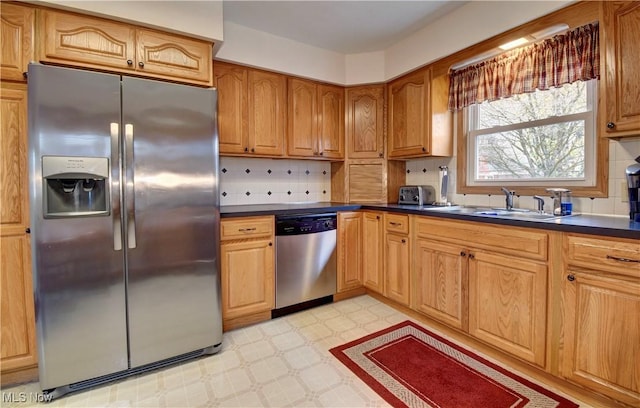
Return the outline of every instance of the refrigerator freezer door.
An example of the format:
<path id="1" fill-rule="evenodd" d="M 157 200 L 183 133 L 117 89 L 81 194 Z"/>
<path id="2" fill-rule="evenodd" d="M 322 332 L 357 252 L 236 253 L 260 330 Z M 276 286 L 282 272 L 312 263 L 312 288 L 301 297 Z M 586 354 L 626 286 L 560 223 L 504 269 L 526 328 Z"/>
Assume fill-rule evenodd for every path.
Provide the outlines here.
<path id="1" fill-rule="evenodd" d="M 124 269 L 123 251 L 116 251 L 120 211 L 118 141 L 117 125 L 120 121 L 120 76 L 38 65 L 29 65 L 29 156 L 32 246 L 39 361 L 39 382 L 44 390 L 128 369 Z M 106 189 L 110 206 L 106 214 L 45 219 L 43 199 L 45 188 L 42 177 L 43 156 L 71 156 L 100 158 L 109 162 L 109 178 Z"/>
<path id="2" fill-rule="evenodd" d="M 222 342 L 219 278 L 219 261 L 217 256 L 219 236 L 217 133 L 215 119 L 216 90 L 190 87 L 181 85 L 123 77 L 123 125 L 127 134 L 125 146 L 125 203 L 124 207 L 127 243 L 128 278 L 128 305 L 130 360 L 132 368 L 218 344 Z"/>

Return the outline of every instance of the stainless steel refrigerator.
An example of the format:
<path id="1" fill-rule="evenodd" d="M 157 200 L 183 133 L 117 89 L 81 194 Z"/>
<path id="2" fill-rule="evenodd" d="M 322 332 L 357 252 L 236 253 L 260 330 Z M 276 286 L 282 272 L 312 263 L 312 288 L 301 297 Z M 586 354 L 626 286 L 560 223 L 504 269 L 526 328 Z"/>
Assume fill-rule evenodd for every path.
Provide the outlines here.
<path id="1" fill-rule="evenodd" d="M 215 90 L 80 70 L 32 64 L 28 70 L 30 202 L 34 289 L 38 342 L 40 387 L 54 396 L 219 350 L 222 342 L 219 265 L 218 151 Z"/>

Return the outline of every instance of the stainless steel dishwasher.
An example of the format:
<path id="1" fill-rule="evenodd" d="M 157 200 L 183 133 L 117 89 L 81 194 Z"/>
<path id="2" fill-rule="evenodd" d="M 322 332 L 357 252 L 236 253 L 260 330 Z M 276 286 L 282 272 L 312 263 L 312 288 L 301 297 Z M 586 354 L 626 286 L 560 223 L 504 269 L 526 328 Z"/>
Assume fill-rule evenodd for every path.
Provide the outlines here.
<path id="1" fill-rule="evenodd" d="M 276 317 L 318 305 L 331 302 L 336 291 L 337 258 L 336 253 L 336 236 L 337 220 L 336 213 L 325 213 L 321 214 L 303 214 L 280 216 L 276 216 L 276 309 L 272 312 L 272 316 Z"/>

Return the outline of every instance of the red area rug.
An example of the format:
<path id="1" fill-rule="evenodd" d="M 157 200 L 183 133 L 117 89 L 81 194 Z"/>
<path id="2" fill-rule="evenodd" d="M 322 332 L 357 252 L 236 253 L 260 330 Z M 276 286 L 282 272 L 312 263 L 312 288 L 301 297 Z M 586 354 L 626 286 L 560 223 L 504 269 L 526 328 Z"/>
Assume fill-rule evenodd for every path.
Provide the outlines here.
<path id="1" fill-rule="evenodd" d="M 579 407 L 575 403 L 512 373 L 436 335 L 409 321 L 399 324 L 330 350 L 330 352 L 389 403 L 395 407 L 480 408 L 556 407 L 560 408 Z"/>

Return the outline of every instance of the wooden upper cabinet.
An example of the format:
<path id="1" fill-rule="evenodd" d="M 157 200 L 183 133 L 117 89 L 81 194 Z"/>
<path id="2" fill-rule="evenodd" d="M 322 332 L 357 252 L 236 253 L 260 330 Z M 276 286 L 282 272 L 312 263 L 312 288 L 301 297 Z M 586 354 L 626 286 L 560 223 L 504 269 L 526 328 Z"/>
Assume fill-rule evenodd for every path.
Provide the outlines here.
<path id="1" fill-rule="evenodd" d="M 444 75 L 432 79 L 431 68 L 425 68 L 417 71 L 395 80 L 388 85 L 389 145 L 389 158 L 404 158 L 426 156 L 452 156 L 453 150 L 452 114 L 447 110 L 448 90 L 448 77 Z"/>
<path id="2" fill-rule="evenodd" d="M 39 25 L 41 29 L 39 33 L 39 59 L 43 61 L 83 67 L 109 69 L 109 68 L 133 71 L 135 67 L 136 52 L 135 47 L 135 28 L 129 25 L 102 19 L 48 10 L 42 10 L 39 14 Z"/>
<path id="3" fill-rule="evenodd" d="M 288 144 L 287 151 L 289 156 L 327 158 L 335 158 L 339 159 L 344 157 L 344 88 L 337 86 L 320 84 L 315 82 L 296 78 L 288 78 L 288 117 L 287 136 Z"/>
<path id="4" fill-rule="evenodd" d="M 2 2 L 0 5 L 0 27 L 2 35 L 1 50 L 1 62 L 0 79 L 4 80 L 19 81 L 26 81 L 24 74 L 27 70 L 27 65 L 33 58 L 34 53 L 33 48 L 33 40 L 34 22 L 35 16 L 34 9 L 11 3 Z"/>
<path id="5" fill-rule="evenodd" d="M 430 125 L 429 103 L 430 70 L 422 70 L 389 83 L 389 157 L 404 157 L 429 154 L 429 134 L 428 130 Z"/>
<path id="6" fill-rule="evenodd" d="M 603 46 L 604 63 L 603 76 L 601 83 L 604 87 L 602 122 L 602 135 L 609 137 L 634 136 L 640 135 L 640 63 L 640 48 L 637 43 L 640 36 L 640 2 L 634 1 L 605 1 L 601 3 L 603 8 L 603 21 L 600 27 Z"/>
<path id="7" fill-rule="evenodd" d="M 137 55 L 137 70 L 148 76 L 163 78 L 169 77 L 179 79 L 184 81 L 207 85 L 211 83 L 212 43 L 145 29 L 138 29 L 136 33 Z"/>
<path id="8" fill-rule="evenodd" d="M 346 90 L 346 121 L 345 129 L 347 148 L 347 157 L 355 159 L 384 158 L 384 85 L 352 87 Z"/>
<path id="9" fill-rule="evenodd" d="M 222 63 L 216 61 L 213 68 L 214 80 L 214 85 L 218 92 L 218 115 L 219 149 L 220 153 L 240 154 L 248 150 L 247 109 L 247 94 L 248 74 L 247 69 L 235 65 Z"/>
<path id="10" fill-rule="evenodd" d="M 318 101 L 317 105 L 318 113 L 318 153 L 320 157 L 340 159 L 344 158 L 344 88 L 337 86 L 319 84 L 318 87 Z"/>
<path id="11" fill-rule="evenodd" d="M 284 154 L 286 94 L 286 76 L 279 74 L 257 70 L 248 70 L 248 129 L 249 151 L 256 154 L 263 155 L 279 156 Z"/>
<path id="12" fill-rule="evenodd" d="M 40 33 L 38 54 L 39 60 L 53 63 L 104 70 L 122 72 L 207 86 L 212 84 L 211 62 L 212 58 L 212 43 L 141 28 L 127 24 L 104 19 L 50 10 L 42 10 L 39 14 Z"/>
<path id="13" fill-rule="evenodd" d="M 288 154 L 292 156 L 313 157 L 318 155 L 318 148 L 317 139 L 318 133 L 317 106 L 317 92 L 315 82 L 294 78 L 288 78 L 288 124 L 287 129 L 288 145 L 287 150 Z"/>

